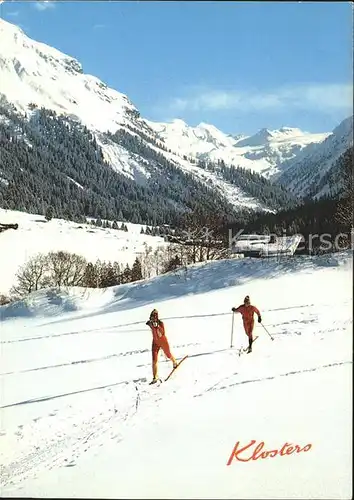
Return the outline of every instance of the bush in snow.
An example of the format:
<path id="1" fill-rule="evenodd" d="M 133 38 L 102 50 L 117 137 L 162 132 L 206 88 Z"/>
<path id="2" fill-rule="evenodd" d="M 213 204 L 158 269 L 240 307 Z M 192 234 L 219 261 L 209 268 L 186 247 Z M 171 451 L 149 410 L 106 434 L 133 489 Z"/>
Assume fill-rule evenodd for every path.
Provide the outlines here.
<path id="1" fill-rule="evenodd" d="M 34 291 L 50 286 L 50 282 L 48 274 L 48 262 L 47 257 L 41 254 L 37 254 L 29 259 L 27 263 L 20 267 L 16 275 L 17 281 L 16 285 L 13 286 L 10 291 L 11 297 L 16 300 L 21 298 Z"/>
<path id="2" fill-rule="evenodd" d="M 182 265 L 180 257 L 177 255 L 176 255 L 170 259 L 166 264 L 164 269 L 164 273 L 167 273 L 179 269 Z"/>
<path id="3" fill-rule="evenodd" d="M 11 303 L 11 298 L 7 296 L 3 295 L 5 294 L 0 294 L 0 306 L 6 305 L 10 303 Z"/>

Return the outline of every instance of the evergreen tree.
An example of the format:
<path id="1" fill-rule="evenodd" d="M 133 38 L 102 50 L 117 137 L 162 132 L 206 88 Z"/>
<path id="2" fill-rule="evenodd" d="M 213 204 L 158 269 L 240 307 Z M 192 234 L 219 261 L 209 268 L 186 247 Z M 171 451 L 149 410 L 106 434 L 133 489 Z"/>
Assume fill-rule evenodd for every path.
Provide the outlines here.
<path id="1" fill-rule="evenodd" d="M 117 281 L 116 285 L 117 284 L 118 285 L 122 283 L 122 277 L 121 268 L 120 264 L 116 261 L 114 262 L 113 263 L 113 268 Z"/>
<path id="2" fill-rule="evenodd" d="M 45 215 L 46 220 L 50 221 L 54 216 L 54 209 L 52 205 L 49 205 L 46 210 Z"/>
<path id="3" fill-rule="evenodd" d="M 101 286 L 104 288 L 114 286 L 118 284 L 119 284 L 119 280 L 115 272 L 115 270 L 111 262 L 106 263 L 108 264 L 104 263 L 102 270 L 101 279 Z"/>
<path id="4" fill-rule="evenodd" d="M 129 265 L 127 263 L 125 267 L 125 268 L 122 274 L 121 275 L 121 283 L 124 284 L 131 282 L 131 270 Z"/>
<path id="5" fill-rule="evenodd" d="M 132 267 L 131 272 L 131 277 L 130 279 L 132 282 L 141 280 L 142 279 L 143 279 L 141 262 L 140 261 L 138 258 L 136 258 Z"/>
<path id="6" fill-rule="evenodd" d="M 93 263 L 89 262 L 86 267 L 82 286 L 90 288 L 96 288 L 99 286 L 100 280 L 98 275 L 96 266 Z"/>
<path id="7" fill-rule="evenodd" d="M 180 267 L 182 265 L 180 257 L 177 255 L 173 257 L 167 262 L 163 272 L 166 273 L 173 271 L 174 271 Z"/>

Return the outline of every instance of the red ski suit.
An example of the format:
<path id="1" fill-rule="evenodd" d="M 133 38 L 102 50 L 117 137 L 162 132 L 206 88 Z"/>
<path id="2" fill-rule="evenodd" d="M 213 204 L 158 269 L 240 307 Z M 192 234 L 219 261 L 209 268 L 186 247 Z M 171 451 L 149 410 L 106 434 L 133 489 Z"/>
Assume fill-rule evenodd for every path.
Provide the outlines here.
<path id="1" fill-rule="evenodd" d="M 172 356 L 170 350 L 169 344 L 165 332 L 164 323 L 160 320 L 157 321 L 157 326 L 154 326 L 153 322 L 149 321 L 148 323 L 151 329 L 153 337 L 152 346 L 152 355 L 153 363 L 156 364 L 158 359 L 158 355 L 160 348 L 161 348 L 169 360 Z"/>
<path id="2" fill-rule="evenodd" d="M 252 334 L 254 326 L 254 313 L 255 313 L 260 317 L 262 316 L 261 315 L 259 311 L 255 306 L 251 305 L 247 306 L 243 304 L 236 308 L 234 312 L 237 313 L 241 313 L 243 320 L 243 325 L 246 333 L 248 337 L 252 337 Z"/>

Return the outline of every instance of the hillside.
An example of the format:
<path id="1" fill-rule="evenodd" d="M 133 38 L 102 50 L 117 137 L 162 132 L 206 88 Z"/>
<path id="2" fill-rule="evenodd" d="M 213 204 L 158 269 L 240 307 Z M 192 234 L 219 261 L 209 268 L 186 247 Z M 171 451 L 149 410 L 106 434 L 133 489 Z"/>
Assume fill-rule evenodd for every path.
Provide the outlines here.
<path id="1" fill-rule="evenodd" d="M 353 146 L 353 115 L 342 121 L 324 141 L 318 144 L 312 144 L 303 149 L 294 159 L 284 162 L 282 174 L 278 176 L 277 182 L 285 186 L 296 195 L 300 197 L 319 197 L 334 194 L 339 190 L 336 181 L 338 170 L 338 160 L 349 148 Z"/>
<path id="2" fill-rule="evenodd" d="M 261 132 L 250 138 L 226 135 L 211 125 L 201 124 L 196 130 L 175 122 L 172 128 L 144 120 L 128 97 L 109 87 L 94 76 L 85 74 L 81 65 L 77 60 L 51 47 L 31 39 L 17 26 L 0 19 L 0 36 L 5 42 L 0 47 L 0 64 L 2 107 L 0 111 L 2 146 L 1 157 L 11 156 L 19 166 L 28 157 L 30 164 L 31 186 L 40 186 L 36 174 L 47 184 L 46 189 L 21 191 L 5 186 L 10 182 L 6 170 L 14 168 L 10 161 L 1 160 L 2 181 L 1 188 L 6 208 L 44 213 L 36 200 L 51 197 L 55 203 L 58 217 L 63 215 L 57 195 L 47 193 L 53 183 L 61 185 L 70 195 L 59 200 L 68 205 L 73 198 L 79 199 L 80 211 L 75 204 L 68 209 L 72 216 L 106 216 L 93 207 L 102 206 L 102 210 L 115 211 L 113 217 L 119 217 L 119 211 L 112 200 L 118 198 L 117 205 L 126 207 L 126 217 L 133 222 L 149 223 L 155 211 L 156 222 L 175 223 L 181 212 L 192 210 L 195 203 L 212 212 L 218 211 L 225 215 L 242 211 L 275 210 L 293 205 L 296 200 L 285 188 L 265 183 L 264 176 L 276 172 L 280 163 L 296 154 L 308 143 L 322 141 L 326 135 L 313 135 L 285 127 L 278 131 Z M 52 123 L 59 128 L 67 151 L 62 152 Z M 102 169 L 109 182 L 108 194 L 103 182 L 97 180 Z M 231 181 L 227 171 L 231 167 L 238 169 L 238 176 Z M 199 161 L 215 165 L 207 173 Z M 32 196 L 33 200 L 24 207 L 18 201 Z M 54 164 L 53 172 L 43 167 L 49 162 Z M 155 207 L 151 209 L 151 198 L 154 198 Z M 12 145 L 16 136 L 16 151 Z M 220 162 L 226 169 L 217 168 Z M 48 200 L 44 199 L 43 204 L 48 206 Z M 88 159 L 88 167 L 82 164 Z"/>
<path id="3" fill-rule="evenodd" d="M 0 204 L 5 208 L 44 214 L 47 207 L 52 205 L 57 216 L 76 220 L 88 216 L 112 219 L 117 218 L 128 220 L 134 223 L 177 224 L 181 215 L 198 207 L 210 213 L 217 213 L 229 217 L 241 212 L 257 209 L 268 210 L 295 203 L 295 199 L 282 187 L 275 189 L 263 177 L 241 169 L 237 169 L 238 177 L 228 178 L 229 169 L 221 169 L 217 166 L 207 171 L 200 166 L 193 166 L 193 172 L 180 168 L 175 162 L 169 160 L 142 136 L 121 130 L 99 139 L 124 148 L 131 157 L 140 160 L 145 173 L 137 170 L 134 179 L 114 169 L 105 161 L 103 151 L 96 136 L 87 128 L 69 118 L 56 115 L 53 111 L 33 109 L 24 117 L 3 99 L 0 105 Z"/>
<path id="4" fill-rule="evenodd" d="M 39 253 L 45 254 L 51 251 L 65 251 L 83 256 L 90 262 L 95 262 L 98 258 L 102 261 L 117 261 L 123 266 L 127 264 L 132 265 L 136 257 L 141 257 L 147 247 L 155 250 L 166 245 L 162 237 L 140 234 L 142 226 L 129 223 L 125 223 L 129 231 L 124 231 L 93 226 L 89 224 L 73 222 L 54 218 L 48 222 L 44 217 L 39 215 L 0 209 L 0 223 L 18 223 L 17 231 L 9 230 L 0 234 L 1 255 L 0 264 L 0 272 L 1 276 L 0 293 L 6 295 L 14 284 L 16 274 L 20 267 L 29 261 L 29 259 Z M 122 221 L 117 221 L 121 227 Z"/>
<path id="5" fill-rule="evenodd" d="M 190 267 L 187 274 L 166 275 L 143 282 L 100 290 L 39 291 L 16 305 L 1 307 L 1 431 L 2 494 L 10 497 L 171 498 L 349 498 L 351 493 L 352 461 L 351 457 L 352 361 L 352 255 L 347 253 L 315 258 L 300 257 L 279 262 L 254 260 L 224 261 Z M 189 356 L 168 382 L 151 387 L 151 333 L 145 324 L 152 307 L 157 307 L 164 322 L 171 347 L 176 357 Z M 261 311 L 263 324 L 274 339 L 257 322 L 255 328 L 256 340 L 251 354 L 239 354 L 246 341 L 241 318 L 235 314 L 233 344 L 230 348 L 232 318 L 231 307 L 240 304 L 247 293 Z M 164 379 L 171 367 L 161 354 L 158 372 Z M 233 455 L 237 441 L 244 451 Z"/>
<path id="6" fill-rule="evenodd" d="M 284 161 L 295 158 L 308 144 L 316 144 L 324 141 L 329 134 L 313 134 L 304 132 L 297 128 L 283 127 L 278 130 L 262 129 L 252 136 L 233 136 L 222 132 L 213 125 L 202 123 L 195 127 L 189 126 L 179 118 L 169 123 L 161 123 L 147 122 L 171 150 L 179 152 L 179 154 L 211 162 L 223 161 L 227 164 L 242 167 L 260 173 L 265 177 L 271 179 L 282 171 Z"/>

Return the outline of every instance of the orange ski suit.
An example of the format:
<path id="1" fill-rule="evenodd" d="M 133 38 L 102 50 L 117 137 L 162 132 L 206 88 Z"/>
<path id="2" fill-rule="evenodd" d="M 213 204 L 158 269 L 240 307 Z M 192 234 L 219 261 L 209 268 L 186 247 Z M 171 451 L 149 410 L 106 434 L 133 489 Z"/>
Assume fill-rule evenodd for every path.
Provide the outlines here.
<path id="1" fill-rule="evenodd" d="M 167 358 L 170 359 L 172 358 L 168 341 L 165 332 L 164 323 L 160 320 L 158 320 L 157 325 L 158 326 L 154 326 L 153 322 L 149 321 L 148 323 L 151 329 L 153 337 L 152 346 L 152 358 L 154 366 L 157 362 L 158 358 L 159 350 L 162 349 Z"/>
<path id="2" fill-rule="evenodd" d="M 261 315 L 259 311 L 255 306 L 251 305 L 247 306 L 243 304 L 234 310 L 235 313 L 241 313 L 243 320 L 243 325 L 247 336 L 252 338 L 252 334 L 254 326 L 254 313 L 255 313 L 260 317 L 262 316 Z"/>

